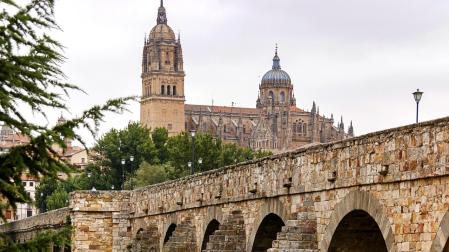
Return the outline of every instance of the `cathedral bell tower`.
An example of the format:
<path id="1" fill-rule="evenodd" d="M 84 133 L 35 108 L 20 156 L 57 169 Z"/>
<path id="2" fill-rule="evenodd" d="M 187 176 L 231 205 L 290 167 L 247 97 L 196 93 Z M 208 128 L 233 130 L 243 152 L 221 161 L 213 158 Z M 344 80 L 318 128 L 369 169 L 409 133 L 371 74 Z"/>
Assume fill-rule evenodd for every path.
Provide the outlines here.
<path id="1" fill-rule="evenodd" d="M 142 91 L 140 113 L 140 120 L 141 124 L 152 129 L 159 127 L 163 127 L 167 129 L 170 135 L 175 135 L 185 130 L 185 121 L 184 104 L 185 100 L 184 91 L 184 78 L 182 49 L 179 35 L 176 37 L 172 29 L 167 24 L 167 19 L 165 7 L 163 5 L 163 0 L 161 0 L 160 6 L 158 10 L 157 21 L 157 25 L 153 27 L 148 37 L 145 36 L 142 60 Z"/>

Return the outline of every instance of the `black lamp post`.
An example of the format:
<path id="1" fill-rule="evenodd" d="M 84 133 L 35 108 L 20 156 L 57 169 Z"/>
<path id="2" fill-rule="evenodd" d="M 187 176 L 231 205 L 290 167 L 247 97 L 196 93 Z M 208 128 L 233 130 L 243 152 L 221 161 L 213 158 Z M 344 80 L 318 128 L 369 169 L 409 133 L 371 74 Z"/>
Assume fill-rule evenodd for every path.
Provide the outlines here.
<path id="1" fill-rule="evenodd" d="M 417 90 L 417 91 L 413 93 L 413 95 L 417 105 L 416 112 L 416 123 L 420 122 L 419 121 L 419 104 L 423 94 L 423 92 L 418 89 Z"/>
<path id="2" fill-rule="evenodd" d="M 195 172 L 195 137 L 196 131 L 194 130 L 191 131 L 192 143 L 192 157 L 191 161 L 192 159 L 191 166 L 191 174 L 193 175 Z"/>
<path id="3" fill-rule="evenodd" d="M 122 180 L 121 189 L 124 190 L 124 183 L 125 179 L 124 168 L 125 170 L 124 166 L 126 162 L 125 159 L 123 159 L 121 160 L 122 168 Z"/>
<path id="4" fill-rule="evenodd" d="M 121 160 L 122 168 L 122 190 L 124 190 L 125 176 L 125 168 L 126 160 L 124 159 Z M 132 154 L 129 159 L 130 163 L 131 167 L 134 160 L 134 156 Z M 132 178 L 131 180 L 131 189 L 133 189 Z M 132 170 L 132 167 L 131 168 Z"/>

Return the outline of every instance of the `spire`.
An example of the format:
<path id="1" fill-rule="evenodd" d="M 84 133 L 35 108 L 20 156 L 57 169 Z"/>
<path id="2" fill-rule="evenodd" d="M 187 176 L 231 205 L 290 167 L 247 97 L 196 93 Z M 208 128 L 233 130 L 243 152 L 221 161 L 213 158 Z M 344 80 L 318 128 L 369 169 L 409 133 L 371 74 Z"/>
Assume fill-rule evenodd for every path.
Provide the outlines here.
<path id="1" fill-rule="evenodd" d="M 163 0 L 161 0 L 160 6 L 158 10 L 157 23 L 158 24 L 167 24 L 166 10 L 165 9 L 163 5 Z"/>
<path id="2" fill-rule="evenodd" d="M 181 37 L 180 32 L 179 30 L 178 32 L 178 44 L 180 44 Z"/>
<path id="3" fill-rule="evenodd" d="M 280 59 L 278 55 L 278 46 L 276 43 L 275 51 L 275 55 L 273 59 L 273 64 L 272 68 L 273 70 L 277 70 L 281 69 L 280 63 Z"/>
<path id="4" fill-rule="evenodd" d="M 348 131 L 348 135 L 352 137 L 354 137 L 354 130 L 352 121 L 351 119 L 350 125 Z"/>
<path id="5" fill-rule="evenodd" d="M 313 114 L 317 113 L 316 112 L 316 106 L 315 101 L 313 101 L 313 104 L 311 112 Z"/>
<path id="6" fill-rule="evenodd" d="M 331 117 L 330 119 L 332 124 L 334 123 L 334 117 L 332 112 Z"/>
<path id="7" fill-rule="evenodd" d="M 340 129 L 344 130 L 344 127 L 343 118 L 341 115 Z"/>

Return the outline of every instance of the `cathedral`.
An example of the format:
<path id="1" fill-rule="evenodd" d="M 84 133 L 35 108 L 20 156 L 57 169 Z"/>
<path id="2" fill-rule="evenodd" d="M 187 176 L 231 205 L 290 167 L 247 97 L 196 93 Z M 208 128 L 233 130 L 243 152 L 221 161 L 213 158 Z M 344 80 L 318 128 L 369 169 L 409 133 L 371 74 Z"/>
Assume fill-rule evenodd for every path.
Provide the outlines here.
<path id="1" fill-rule="evenodd" d="M 342 117 L 336 127 L 332 114 L 329 119 L 319 113 L 319 109 L 314 102 L 309 112 L 297 107 L 291 79 L 288 73 L 282 70 L 277 46 L 272 61 L 272 68 L 263 76 L 259 86 L 259 94 L 255 108 L 251 108 L 185 104 L 183 58 L 181 42 L 167 23 L 166 11 L 162 0 L 158 10 L 157 23 L 144 42 L 142 62 L 142 92 L 140 114 L 141 124 L 150 128 L 165 127 L 171 136 L 184 131 L 193 131 L 206 132 L 226 142 L 234 143 L 257 150 L 261 149 L 276 152 L 292 149 L 308 144 L 329 142 L 354 137 L 354 130 L 351 122 L 346 133 Z"/>

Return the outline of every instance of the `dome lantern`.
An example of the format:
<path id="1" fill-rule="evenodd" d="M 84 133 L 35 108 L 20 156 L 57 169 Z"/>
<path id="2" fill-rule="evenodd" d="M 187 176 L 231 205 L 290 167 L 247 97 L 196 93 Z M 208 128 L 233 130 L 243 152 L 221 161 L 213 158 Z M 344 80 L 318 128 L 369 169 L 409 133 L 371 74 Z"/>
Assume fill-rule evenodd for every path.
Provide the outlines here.
<path id="1" fill-rule="evenodd" d="M 278 48 L 276 44 L 275 54 L 273 58 L 273 62 L 272 69 L 267 72 L 263 77 L 261 82 L 262 86 L 287 86 L 291 85 L 291 81 L 290 77 L 287 72 L 283 71 L 281 68 L 280 63 L 280 59 L 278 55 Z"/>

